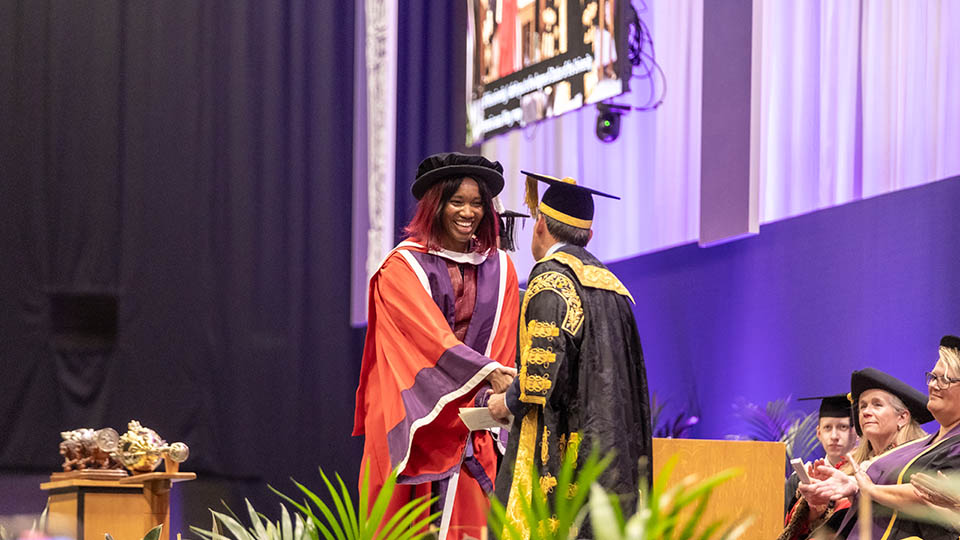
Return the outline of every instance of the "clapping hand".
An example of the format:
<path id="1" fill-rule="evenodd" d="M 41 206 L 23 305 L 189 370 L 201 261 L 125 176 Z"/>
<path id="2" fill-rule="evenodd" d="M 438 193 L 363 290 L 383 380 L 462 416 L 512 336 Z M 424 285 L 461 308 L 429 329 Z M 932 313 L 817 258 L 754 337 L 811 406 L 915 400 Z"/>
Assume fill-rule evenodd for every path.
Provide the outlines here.
<path id="1" fill-rule="evenodd" d="M 858 486 L 856 480 L 832 466 L 822 464 L 815 469 L 811 484 L 802 484 L 797 488 L 811 506 L 820 506 L 828 504 L 832 500 L 834 501 L 851 496 L 857 492 Z"/>
<path id="2" fill-rule="evenodd" d="M 811 480 L 820 481 L 826 480 L 830 478 L 832 474 L 826 473 L 821 473 L 819 469 L 824 466 L 828 466 L 824 458 L 815 460 L 807 466 L 807 473 Z"/>
<path id="3" fill-rule="evenodd" d="M 921 472 L 916 473 L 912 475 L 910 482 L 918 496 L 925 502 L 932 505 L 953 509 L 960 509 L 960 494 L 955 484 L 951 483 L 950 479 L 940 471 L 937 471 L 937 479 Z"/>

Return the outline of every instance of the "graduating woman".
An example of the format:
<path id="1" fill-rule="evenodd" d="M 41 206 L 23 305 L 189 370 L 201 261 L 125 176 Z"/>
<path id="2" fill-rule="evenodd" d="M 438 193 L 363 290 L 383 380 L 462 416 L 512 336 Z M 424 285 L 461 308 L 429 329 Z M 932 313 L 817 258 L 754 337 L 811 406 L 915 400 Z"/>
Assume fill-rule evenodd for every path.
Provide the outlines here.
<path id="1" fill-rule="evenodd" d="M 483 404 L 488 391 L 501 392 L 509 386 L 514 374 L 518 305 L 518 280 L 511 260 L 497 247 L 498 223 L 492 200 L 503 188 L 502 165 L 479 156 L 449 153 L 427 157 L 420 165 L 411 192 L 419 200 L 414 218 L 406 229 L 408 238 L 391 251 L 369 282 L 368 325 L 356 403 L 354 435 L 365 435 L 361 477 L 369 467 L 371 504 L 392 469 L 398 470 L 398 485 L 388 512 L 395 511 L 418 496 L 438 497 L 440 539 L 481 538 L 496 471 L 495 442 L 489 431 L 470 432 L 458 417 L 459 409 Z"/>

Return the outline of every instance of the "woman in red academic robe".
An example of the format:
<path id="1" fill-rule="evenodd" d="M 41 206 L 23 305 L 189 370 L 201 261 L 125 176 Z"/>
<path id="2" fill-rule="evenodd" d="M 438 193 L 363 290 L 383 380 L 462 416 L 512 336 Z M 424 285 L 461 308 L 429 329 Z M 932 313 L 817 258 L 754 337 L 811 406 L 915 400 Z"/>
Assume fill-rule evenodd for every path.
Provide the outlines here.
<path id="1" fill-rule="evenodd" d="M 470 432 L 458 417 L 459 408 L 481 405 L 488 391 L 500 392 L 507 388 L 514 375 L 519 283 L 511 260 L 495 246 L 499 227 L 491 199 L 503 188 L 502 165 L 479 156 L 450 153 L 430 156 L 421 163 L 412 190 L 419 202 L 415 216 L 406 229 L 409 238 L 391 251 L 369 282 L 368 324 L 356 405 L 354 435 L 365 435 L 361 474 L 369 466 L 371 504 L 392 469 L 398 469 L 398 485 L 390 506 L 394 511 L 418 496 L 436 496 L 441 511 L 439 539 L 481 538 L 496 471 L 496 442 L 490 431 Z"/>

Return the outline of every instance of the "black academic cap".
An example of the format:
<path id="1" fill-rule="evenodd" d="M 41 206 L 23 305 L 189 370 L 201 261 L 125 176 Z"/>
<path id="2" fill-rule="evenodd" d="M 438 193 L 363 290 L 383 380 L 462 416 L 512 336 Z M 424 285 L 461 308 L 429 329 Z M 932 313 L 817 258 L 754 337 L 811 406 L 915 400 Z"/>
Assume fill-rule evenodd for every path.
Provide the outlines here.
<path id="1" fill-rule="evenodd" d="M 912 418 L 920 424 L 932 421 L 933 417 L 927 408 L 928 398 L 926 394 L 888 374 L 873 368 L 866 368 L 852 373 L 851 378 L 851 399 L 854 409 L 858 412 L 859 397 L 864 392 L 871 389 L 879 389 L 884 390 L 898 397 L 910 411 Z M 858 413 L 854 423 L 859 436 L 863 434 L 859 424 Z"/>
<path id="2" fill-rule="evenodd" d="M 575 180 L 569 177 L 561 179 L 524 171 L 520 172 L 527 176 L 526 203 L 535 217 L 540 212 L 564 224 L 583 229 L 591 229 L 594 212 L 593 196 L 595 195 L 619 200 L 619 197 L 601 192 L 587 187 L 577 185 Z M 548 188 L 544 193 L 542 200 L 538 201 L 537 188 L 537 181 L 548 184 Z"/>
<path id="3" fill-rule="evenodd" d="M 452 152 L 435 154 L 426 158 L 419 164 L 416 178 L 412 187 L 413 196 L 418 200 L 437 182 L 453 177 L 469 177 L 482 182 L 486 185 L 492 197 L 498 195 L 504 187 L 503 166 L 497 161 L 491 161 L 481 155 L 471 155 Z"/>
<path id="4" fill-rule="evenodd" d="M 952 335 L 946 335 L 941 338 L 940 344 L 941 347 L 951 348 L 960 351 L 960 338 Z"/>
<path id="5" fill-rule="evenodd" d="M 835 395 L 798 398 L 799 401 L 813 400 L 817 399 L 821 400 L 819 411 L 819 418 L 829 417 L 830 418 L 844 418 L 842 417 L 852 418 L 852 413 L 850 399 L 848 394 L 839 394 Z"/>
<path id="6" fill-rule="evenodd" d="M 529 215 L 510 210 L 505 210 L 498 213 L 499 221 L 499 229 L 500 248 L 506 251 L 516 251 L 516 246 L 515 223 L 517 219 L 525 218 L 529 218 Z"/>

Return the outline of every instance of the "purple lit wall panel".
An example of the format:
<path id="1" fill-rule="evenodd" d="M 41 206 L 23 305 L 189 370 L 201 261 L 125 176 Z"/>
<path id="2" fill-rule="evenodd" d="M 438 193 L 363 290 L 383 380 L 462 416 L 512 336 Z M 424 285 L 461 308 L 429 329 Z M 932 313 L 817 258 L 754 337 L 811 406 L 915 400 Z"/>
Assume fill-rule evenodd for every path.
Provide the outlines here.
<path id="1" fill-rule="evenodd" d="M 946 333 L 960 334 L 960 219 L 956 218 L 960 197 L 960 177 L 954 178 L 765 225 L 758 236 L 706 249 L 692 244 L 610 264 L 638 300 L 635 311 L 643 342 L 652 392 L 668 402 L 668 413 L 683 407 L 702 418 L 691 436 L 717 439 L 743 430 L 733 413 L 732 404 L 739 395 L 758 404 L 790 395 L 796 397 L 849 391 L 849 372 L 869 365 L 887 371 L 923 390 L 922 373 L 934 365 L 939 337 Z"/>

